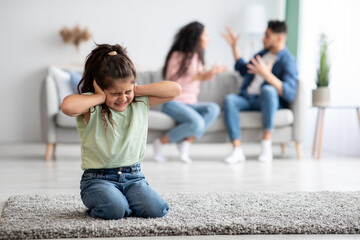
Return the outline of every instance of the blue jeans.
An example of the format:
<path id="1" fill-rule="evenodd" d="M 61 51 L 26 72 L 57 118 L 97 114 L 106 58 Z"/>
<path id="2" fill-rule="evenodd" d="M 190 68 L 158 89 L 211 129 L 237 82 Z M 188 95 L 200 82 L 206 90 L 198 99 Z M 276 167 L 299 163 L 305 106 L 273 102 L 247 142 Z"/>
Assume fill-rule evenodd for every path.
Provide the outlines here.
<path id="1" fill-rule="evenodd" d="M 127 167 L 108 169 L 93 169 L 85 170 L 82 176 L 80 190 L 81 188 L 81 198 L 84 204 L 88 209 L 87 214 L 93 218 L 112 219 L 119 219 L 131 216 L 147 218 L 153 218 L 165 216 L 169 210 L 168 204 L 150 187 L 140 169 L 140 163 L 138 163 Z"/>
<path id="2" fill-rule="evenodd" d="M 274 86 L 270 85 L 264 85 L 261 87 L 261 91 L 260 95 L 242 95 L 230 94 L 225 97 L 224 104 L 224 114 L 225 122 L 228 134 L 231 140 L 241 139 L 241 130 L 240 128 L 241 124 L 239 116 L 239 111 L 261 111 L 262 115 L 262 122 L 264 130 L 268 131 L 272 131 L 274 127 L 274 117 L 277 110 L 281 107 L 279 103 L 279 96 L 277 91 Z"/>
<path id="3" fill-rule="evenodd" d="M 188 137 L 193 136 L 198 139 L 204 134 L 209 127 L 216 119 L 220 113 L 220 108 L 218 104 L 211 102 L 200 102 L 192 105 L 174 101 L 169 101 L 171 102 L 164 103 L 162 107 L 162 111 L 171 117 L 177 122 L 177 126 L 172 129 L 167 133 L 169 138 L 171 142 L 178 142 Z"/>

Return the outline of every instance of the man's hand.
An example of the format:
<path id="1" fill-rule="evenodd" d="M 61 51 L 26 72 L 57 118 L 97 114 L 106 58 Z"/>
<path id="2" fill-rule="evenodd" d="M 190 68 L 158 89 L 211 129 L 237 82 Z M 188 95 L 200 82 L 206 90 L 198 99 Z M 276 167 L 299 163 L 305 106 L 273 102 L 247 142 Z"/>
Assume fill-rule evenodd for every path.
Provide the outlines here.
<path id="1" fill-rule="evenodd" d="M 240 34 L 235 34 L 233 30 L 228 25 L 226 28 L 227 33 L 222 32 L 221 34 L 222 36 L 228 43 L 231 47 L 233 52 L 234 60 L 237 61 L 241 56 L 240 51 L 237 45 L 239 40 L 240 40 Z"/>
<path id="2" fill-rule="evenodd" d="M 221 32 L 222 37 L 228 42 L 231 47 L 236 47 L 238 42 L 240 38 L 240 34 L 238 34 L 236 35 L 232 29 L 228 25 L 226 28 L 227 33 Z"/>
<path id="3" fill-rule="evenodd" d="M 267 79 L 270 73 L 271 75 L 272 73 L 271 71 L 274 64 L 274 60 L 272 58 L 266 66 L 261 57 L 258 54 L 256 57 L 251 60 L 252 64 L 247 64 L 248 69 L 248 73 L 255 74 L 257 74 L 261 76 L 267 81 L 268 81 Z"/>
<path id="4" fill-rule="evenodd" d="M 266 66 L 259 55 L 257 55 L 255 60 L 255 58 L 254 58 L 250 61 L 254 64 L 247 64 L 248 70 L 249 73 L 254 74 L 258 74 L 264 78 L 266 82 L 267 82 L 275 87 L 281 97 L 283 94 L 282 85 L 282 81 L 275 76 L 272 72 L 272 68 L 274 64 L 275 60 L 273 59 L 272 58 Z"/>

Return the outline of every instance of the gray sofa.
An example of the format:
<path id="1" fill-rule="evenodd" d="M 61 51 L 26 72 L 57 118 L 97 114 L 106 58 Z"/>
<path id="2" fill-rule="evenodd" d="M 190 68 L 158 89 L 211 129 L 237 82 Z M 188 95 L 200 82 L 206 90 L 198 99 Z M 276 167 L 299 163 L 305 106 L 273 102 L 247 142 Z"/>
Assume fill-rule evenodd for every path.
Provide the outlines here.
<path id="1" fill-rule="evenodd" d="M 79 143 L 79 138 L 77 133 L 74 119 L 63 114 L 60 109 L 60 104 L 64 96 L 72 93 L 69 84 L 69 74 L 63 69 L 68 69 L 81 71 L 81 68 L 67 68 L 50 67 L 49 72 L 42 86 L 42 93 L 41 104 L 44 139 L 47 144 L 45 158 L 48 162 L 52 154 L 55 155 L 55 147 L 57 143 Z M 275 129 L 273 135 L 273 143 L 280 143 L 283 150 L 286 143 L 295 141 L 298 160 L 301 158 L 300 149 L 300 142 L 302 141 L 304 132 L 305 100 L 304 88 L 303 83 L 299 80 L 298 91 L 296 98 L 292 104 L 290 109 L 282 109 L 278 111 L 275 116 Z M 221 107 L 225 96 L 230 93 L 237 93 L 243 80 L 237 72 L 227 72 L 216 76 L 212 81 L 204 82 L 201 86 L 201 91 L 199 97 L 199 101 L 210 101 L 217 102 Z M 240 112 L 242 135 L 243 142 L 256 142 L 260 141 L 263 133 L 261 118 L 261 112 Z M 156 106 L 150 109 L 149 118 L 148 143 L 151 143 L 155 138 L 160 136 L 177 124 L 171 117 L 161 112 L 161 106 Z M 220 143 L 229 142 L 222 113 L 214 123 L 197 143 Z M 159 71 L 138 72 L 138 84 L 145 84 L 163 80 Z"/>

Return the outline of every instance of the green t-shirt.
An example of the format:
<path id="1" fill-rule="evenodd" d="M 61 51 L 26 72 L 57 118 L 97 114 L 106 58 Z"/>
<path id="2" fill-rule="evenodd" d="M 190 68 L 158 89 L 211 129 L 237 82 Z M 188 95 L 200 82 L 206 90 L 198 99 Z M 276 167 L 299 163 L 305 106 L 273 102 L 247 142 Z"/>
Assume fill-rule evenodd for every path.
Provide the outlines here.
<path id="1" fill-rule="evenodd" d="M 133 101 L 125 110 L 121 112 L 110 109 L 112 116 L 115 123 L 113 128 L 108 120 L 107 130 L 105 135 L 105 129 L 104 122 L 101 118 L 101 105 L 90 108 L 90 118 L 87 124 L 83 115 L 76 116 L 77 128 L 81 142 L 81 149 L 82 163 L 81 168 L 84 170 L 89 169 L 114 168 L 128 166 L 138 162 L 143 159 L 146 146 L 148 124 L 149 100 L 147 96 L 142 97 L 136 97 L 136 102 Z M 107 113 L 105 115 L 107 119 Z"/>

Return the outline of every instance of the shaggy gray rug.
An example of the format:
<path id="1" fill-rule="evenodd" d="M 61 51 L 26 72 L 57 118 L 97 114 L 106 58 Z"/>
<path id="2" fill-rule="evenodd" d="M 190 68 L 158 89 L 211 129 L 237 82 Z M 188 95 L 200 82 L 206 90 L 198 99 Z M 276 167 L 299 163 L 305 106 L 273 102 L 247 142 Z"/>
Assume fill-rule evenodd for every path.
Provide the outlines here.
<path id="1" fill-rule="evenodd" d="M 229 193 L 219 192 L 217 193 L 202 193 L 198 194 L 188 193 L 167 194 L 161 195 L 170 204 L 170 212 L 166 217 L 157 219 L 130 218 L 119 220 L 103 220 L 90 218 L 84 213 L 85 209 L 78 195 L 57 195 L 11 196 L 6 203 L 0 221 L 0 239 L 71 238 L 104 237 L 177 235 L 254 234 L 360 234 L 360 192 L 304 192 L 270 193 L 265 192 L 251 193 Z"/>

